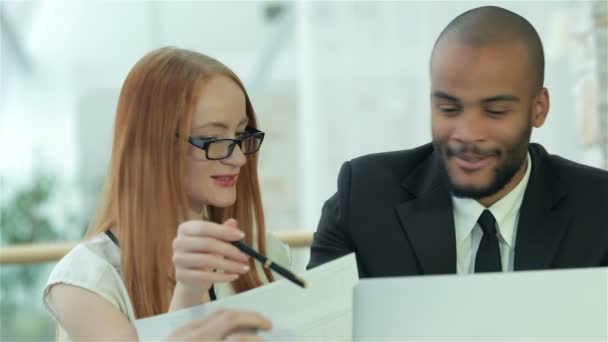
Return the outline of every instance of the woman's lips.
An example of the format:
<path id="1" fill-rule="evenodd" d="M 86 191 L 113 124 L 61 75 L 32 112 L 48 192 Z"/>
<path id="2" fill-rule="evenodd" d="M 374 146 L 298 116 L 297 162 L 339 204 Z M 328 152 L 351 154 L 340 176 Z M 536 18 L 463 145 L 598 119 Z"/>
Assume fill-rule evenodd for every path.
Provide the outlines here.
<path id="1" fill-rule="evenodd" d="M 211 177 L 216 185 L 223 187 L 232 187 L 236 185 L 238 174 L 236 175 L 217 175 L 211 176 Z"/>

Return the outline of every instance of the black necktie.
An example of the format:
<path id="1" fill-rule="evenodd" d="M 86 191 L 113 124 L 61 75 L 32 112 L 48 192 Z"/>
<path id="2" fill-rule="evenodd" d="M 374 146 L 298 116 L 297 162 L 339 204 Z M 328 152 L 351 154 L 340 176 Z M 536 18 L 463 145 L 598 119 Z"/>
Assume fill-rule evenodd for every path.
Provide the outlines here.
<path id="1" fill-rule="evenodd" d="M 490 211 L 486 209 L 479 217 L 478 222 L 484 232 L 476 255 L 475 264 L 475 273 L 484 272 L 498 272 L 502 271 L 499 243 L 496 228 L 496 222 Z"/>

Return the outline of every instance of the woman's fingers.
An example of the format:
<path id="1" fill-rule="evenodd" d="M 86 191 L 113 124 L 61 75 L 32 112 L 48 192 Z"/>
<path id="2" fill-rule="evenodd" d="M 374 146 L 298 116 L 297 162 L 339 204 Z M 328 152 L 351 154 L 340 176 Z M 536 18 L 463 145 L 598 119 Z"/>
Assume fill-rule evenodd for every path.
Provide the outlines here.
<path id="1" fill-rule="evenodd" d="M 192 236 L 179 236 L 174 240 L 173 247 L 176 253 L 184 252 L 189 253 L 187 252 L 209 253 L 223 256 L 230 259 L 243 262 L 248 262 L 249 257 L 238 249 L 238 248 L 228 242 L 223 241 L 208 237 Z"/>
<path id="2" fill-rule="evenodd" d="M 249 271 L 250 267 L 248 264 L 234 261 L 225 258 L 221 256 L 211 254 L 191 253 L 181 253 L 173 255 L 173 263 L 181 268 L 196 270 L 221 270 L 227 273 L 234 273 L 243 274 Z"/>
<path id="3" fill-rule="evenodd" d="M 176 280 L 184 284 L 197 284 L 206 283 L 227 282 L 231 282 L 238 279 L 239 275 L 237 274 L 218 272 L 208 271 L 204 271 L 185 269 L 176 269 Z"/>
<path id="4" fill-rule="evenodd" d="M 264 341 L 261 337 L 254 334 L 248 333 L 237 333 L 233 334 L 229 334 L 225 339 L 226 341 L 237 342 L 262 342 Z"/>
<path id="5" fill-rule="evenodd" d="M 176 340 L 185 341 L 216 340 L 256 341 L 262 340 L 255 334 L 255 330 L 261 329 L 267 330 L 272 327 L 271 322 L 261 315 L 255 312 L 247 311 L 240 311 L 229 309 L 223 309 L 204 316 L 185 325 L 172 333 L 166 340 L 172 341 Z"/>
<path id="6" fill-rule="evenodd" d="M 263 316 L 256 312 L 248 311 L 224 310 L 220 310 L 213 313 L 213 318 L 209 320 L 209 324 L 213 324 L 218 330 L 220 334 L 219 338 L 225 338 L 232 333 L 249 329 L 261 329 L 266 330 L 271 329 L 272 325 L 270 321 Z"/>
<path id="7" fill-rule="evenodd" d="M 173 242 L 173 261 L 176 278 L 178 282 L 191 287 L 203 284 L 206 289 L 216 282 L 230 282 L 236 280 L 240 274 L 244 274 L 250 271 L 249 257 L 229 242 L 242 239 L 244 235 L 238 228 L 235 220 L 230 220 L 223 225 L 211 222 L 198 220 L 185 222 L 179 225 L 177 235 Z"/>
<path id="8" fill-rule="evenodd" d="M 207 236 L 226 241 L 234 241 L 242 239 L 244 236 L 243 232 L 234 226 L 228 225 L 222 225 L 207 221 L 186 221 L 179 225 L 178 234 L 181 234 L 191 236 Z"/>

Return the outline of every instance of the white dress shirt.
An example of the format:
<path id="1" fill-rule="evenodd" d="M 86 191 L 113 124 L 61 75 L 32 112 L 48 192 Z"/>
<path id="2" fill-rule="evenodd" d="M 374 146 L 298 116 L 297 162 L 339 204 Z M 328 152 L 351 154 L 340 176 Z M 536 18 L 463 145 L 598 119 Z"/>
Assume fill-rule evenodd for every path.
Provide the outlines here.
<path id="1" fill-rule="evenodd" d="M 502 267 L 503 271 L 513 271 L 515 243 L 520 209 L 529 178 L 531 167 L 531 159 L 528 152 L 527 159 L 527 168 L 523 178 L 509 193 L 490 207 L 486 208 L 474 199 L 452 196 L 453 210 L 455 227 L 457 259 L 457 274 L 470 274 L 474 272 L 475 259 L 480 242 L 482 238 L 483 232 L 477 221 L 482 212 L 486 209 L 490 210 L 496 221 L 500 250 Z"/>

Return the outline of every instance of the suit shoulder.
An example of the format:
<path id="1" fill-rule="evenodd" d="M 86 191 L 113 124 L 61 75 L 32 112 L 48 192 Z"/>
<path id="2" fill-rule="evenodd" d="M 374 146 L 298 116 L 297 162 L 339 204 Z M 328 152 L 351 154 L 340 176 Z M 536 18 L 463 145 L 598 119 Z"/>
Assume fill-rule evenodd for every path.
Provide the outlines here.
<path id="1" fill-rule="evenodd" d="M 574 189 L 578 189 L 585 192 L 589 191 L 602 194 L 608 198 L 608 171 L 572 161 L 556 155 L 547 155 L 545 162 L 549 167 L 549 169 L 555 170 L 560 179 Z"/>

